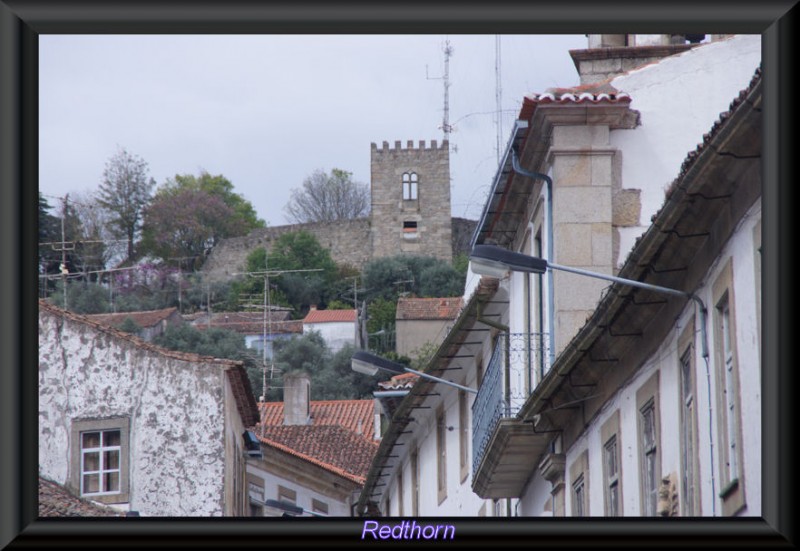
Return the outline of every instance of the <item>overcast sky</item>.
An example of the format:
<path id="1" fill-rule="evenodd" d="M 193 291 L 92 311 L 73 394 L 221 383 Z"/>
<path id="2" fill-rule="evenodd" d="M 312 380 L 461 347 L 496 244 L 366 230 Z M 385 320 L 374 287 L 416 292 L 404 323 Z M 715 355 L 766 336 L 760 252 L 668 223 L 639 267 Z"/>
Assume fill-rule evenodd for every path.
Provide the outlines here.
<path id="1" fill-rule="evenodd" d="M 313 170 L 339 168 L 352 172 L 355 180 L 369 184 L 370 143 L 442 140 L 444 49 L 447 39 L 453 50 L 450 67 L 451 178 L 452 215 L 477 220 L 497 167 L 495 35 L 309 36 L 40 36 L 40 191 L 51 196 L 94 191 L 100 184 L 105 163 L 120 146 L 145 160 L 158 185 L 176 174 L 207 172 L 225 175 L 270 226 L 286 224 L 283 208 L 291 193 Z M 503 149 L 525 94 L 578 84 L 578 76 L 567 50 L 586 47 L 586 36 L 503 35 L 500 41 Z"/>

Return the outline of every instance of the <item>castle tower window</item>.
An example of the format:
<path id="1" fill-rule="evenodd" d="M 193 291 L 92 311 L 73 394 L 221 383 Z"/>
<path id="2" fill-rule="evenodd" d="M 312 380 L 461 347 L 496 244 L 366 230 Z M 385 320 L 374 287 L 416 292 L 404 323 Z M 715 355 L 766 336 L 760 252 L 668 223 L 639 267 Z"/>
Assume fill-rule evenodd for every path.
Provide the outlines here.
<path id="1" fill-rule="evenodd" d="M 407 172 L 402 175 L 403 193 L 403 200 L 418 200 L 418 178 L 416 172 Z"/>
<path id="2" fill-rule="evenodd" d="M 417 221 L 403 221 L 403 238 L 409 240 L 413 240 L 418 238 L 418 230 Z"/>

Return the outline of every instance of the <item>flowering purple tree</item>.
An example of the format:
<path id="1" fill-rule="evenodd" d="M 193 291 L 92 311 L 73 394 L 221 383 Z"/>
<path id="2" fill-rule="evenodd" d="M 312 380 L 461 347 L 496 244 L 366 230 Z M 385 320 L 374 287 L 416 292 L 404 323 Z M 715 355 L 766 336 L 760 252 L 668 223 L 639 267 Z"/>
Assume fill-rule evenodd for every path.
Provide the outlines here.
<path id="1" fill-rule="evenodd" d="M 145 211 L 142 245 L 142 252 L 167 260 L 176 259 L 184 259 L 190 270 L 197 269 L 213 246 L 222 238 L 243 234 L 246 230 L 231 208 L 218 197 L 197 189 L 176 189 L 165 188 L 157 193 Z"/>

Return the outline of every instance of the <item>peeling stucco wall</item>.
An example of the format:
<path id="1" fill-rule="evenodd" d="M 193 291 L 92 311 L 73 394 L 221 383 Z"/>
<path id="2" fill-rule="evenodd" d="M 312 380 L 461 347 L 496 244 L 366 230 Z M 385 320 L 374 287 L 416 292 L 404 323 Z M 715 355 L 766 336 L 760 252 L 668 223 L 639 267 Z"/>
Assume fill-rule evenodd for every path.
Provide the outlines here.
<path id="1" fill-rule="evenodd" d="M 224 482 L 224 366 L 213 361 L 189 361 L 168 356 L 140 346 L 134 341 L 40 308 L 39 317 L 39 473 L 74 489 L 81 485 L 70 476 L 70 431 L 73 420 L 128 417 L 130 422 L 130 508 L 145 516 L 218 516 L 223 514 Z"/>

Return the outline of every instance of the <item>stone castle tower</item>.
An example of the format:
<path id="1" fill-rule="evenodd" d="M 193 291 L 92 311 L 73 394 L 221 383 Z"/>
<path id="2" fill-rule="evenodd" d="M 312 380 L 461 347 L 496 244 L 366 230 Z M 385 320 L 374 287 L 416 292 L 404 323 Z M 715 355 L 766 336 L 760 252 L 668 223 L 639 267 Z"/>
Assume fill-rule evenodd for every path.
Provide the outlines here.
<path id="1" fill-rule="evenodd" d="M 420 141 L 415 149 L 413 141 L 407 141 L 404 149 L 398 140 L 391 149 L 386 141 L 379 150 L 375 143 L 371 143 L 371 213 L 369 218 L 259 228 L 244 236 L 225 239 L 216 245 L 203 266 L 204 276 L 213 281 L 230 279 L 234 273 L 243 271 L 248 253 L 256 248 L 271 247 L 275 240 L 285 233 L 302 230 L 313 234 L 323 247 L 327 248 L 336 262 L 350 265 L 359 269 L 372 259 L 402 254 L 431 256 L 450 262 L 455 254 L 469 253 L 469 244 L 477 222 L 460 218 L 451 218 L 449 143 L 445 141 L 439 144 L 433 139 L 428 148 L 425 141 Z"/>
<path id="2" fill-rule="evenodd" d="M 428 147 L 423 139 L 415 149 L 413 141 L 409 140 L 404 149 L 399 141 L 395 141 L 393 149 L 385 140 L 379 149 L 375 143 L 371 143 L 371 226 L 373 258 L 403 254 L 432 256 L 450 262 L 453 254 L 450 188 L 449 145 L 446 140 L 439 145 L 433 139 Z"/>

